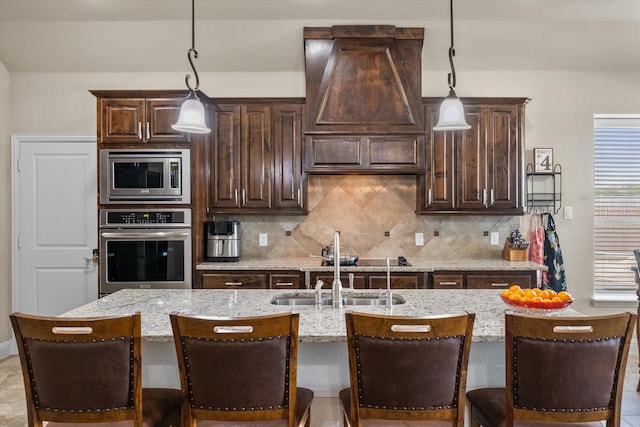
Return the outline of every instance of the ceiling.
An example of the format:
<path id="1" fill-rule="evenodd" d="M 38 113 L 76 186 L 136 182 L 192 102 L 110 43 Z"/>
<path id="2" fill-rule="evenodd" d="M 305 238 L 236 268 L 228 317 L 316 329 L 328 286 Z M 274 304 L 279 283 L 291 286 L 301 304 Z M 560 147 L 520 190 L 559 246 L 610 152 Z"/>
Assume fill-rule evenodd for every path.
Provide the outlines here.
<path id="1" fill-rule="evenodd" d="M 191 44 L 191 2 L 187 0 L 0 0 L 0 60 L 10 72 L 163 72 L 189 71 L 186 53 Z M 640 0 L 455 0 L 454 5 L 456 61 L 456 70 L 605 70 L 640 71 Z M 443 70 L 448 68 L 447 51 L 449 44 L 449 2 L 445 0 L 196 0 L 196 47 L 200 54 L 195 66 L 202 72 L 265 72 L 300 71 L 304 70 L 302 29 L 306 26 L 328 26 L 340 24 L 389 24 L 399 26 L 424 27 L 423 69 Z"/>

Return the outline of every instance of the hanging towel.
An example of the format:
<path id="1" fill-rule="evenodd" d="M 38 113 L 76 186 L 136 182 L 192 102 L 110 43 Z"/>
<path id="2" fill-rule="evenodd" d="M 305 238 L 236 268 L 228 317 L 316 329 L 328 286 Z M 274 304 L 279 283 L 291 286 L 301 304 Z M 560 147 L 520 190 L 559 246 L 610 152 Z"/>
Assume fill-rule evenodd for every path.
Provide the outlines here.
<path id="1" fill-rule="evenodd" d="M 544 264 L 544 252 L 545 230 L 542 221 L 542 214 L 532 214 L 530 220 L 530 231 L 529 260 L 539 264 Z M 539 271 L 537 287 L 544 288 L 548 281 L 547 272 Z"/>
<path id="2" fill-rule="evenodd" d="M 545 230 L 544 251 L 544 263 L 548 269 L 547 277 L 549 282 L 545 285 L 546 288 L 551 289 L 557 292 L 566 291 L 566 280 L 562 254 L 559 239 L 556 230 L 555 222 L 551 214 L 547 214 L 547 225 Z"/>

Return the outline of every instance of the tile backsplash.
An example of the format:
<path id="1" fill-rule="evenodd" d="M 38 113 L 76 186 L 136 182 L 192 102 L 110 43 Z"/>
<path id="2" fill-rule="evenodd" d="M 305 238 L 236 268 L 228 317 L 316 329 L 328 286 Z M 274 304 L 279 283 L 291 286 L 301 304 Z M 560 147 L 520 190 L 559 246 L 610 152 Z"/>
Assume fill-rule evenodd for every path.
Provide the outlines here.
<path id="1" fill-rule="evenodd" d="M 287 257 L 303 257 L 320 254 L 323 247 L 333 242 L 333 230 L 340 230 L 342 254 L 352 253 L 361 257 L 395 257 L 402 255 L 408 258 L 446 259 L 467 258 L 501 258 L 502 245 L 512 229 L 520 226 L 521 217 L 495 216 L 416 215 L 416 176 L 376 175 L 310 175 L 308 188 L 309 210 L 308 215 L 248 215 L 218 216 L 218 219 L 232 219 L 240 221 L 241 238 L 240 247 L 241 257 L 278 258 Z M 482 235 L 486 231 L 499 233 L 499 245 L 490 245 L 490 237 Z M 424 233 L 424 246 L 415 246 L 415 233 Z M 268 246 L 259 246 L 259 233 L 266 233 L 268 237 Z"/>

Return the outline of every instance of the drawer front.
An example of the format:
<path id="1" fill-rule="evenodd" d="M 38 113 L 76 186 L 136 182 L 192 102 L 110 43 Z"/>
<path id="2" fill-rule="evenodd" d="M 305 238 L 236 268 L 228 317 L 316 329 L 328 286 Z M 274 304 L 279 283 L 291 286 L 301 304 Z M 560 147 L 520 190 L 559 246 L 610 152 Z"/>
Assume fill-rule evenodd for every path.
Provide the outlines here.
<path id="1" fill-rule="evenodd" d="M 203 277 L 203 289 L 267 289 L 267 278 L 266 274 L 255 274 L 251 275 L 241 274 L 205 274 Z"/>
<path id="2" fill-rule="evenodd" d="M 333 275 L 319 274 L 315 276 L 311 275 L 311 287 L 314 288 L 317 280 L 321 280 L 324 282 L 323 289 L 330 289 L 333 282 Z M 366 278 L 363 274 L 354 273 L 354 289 L 365 289 Z M 349 288 L 348 274 L 341 274 L 340 279 L 342 283 L 343 288 Z"/>
<path id="3" fill-rule="evenodd" d="M 432 274 L 432 285 L 434 289 L 463 289 L 464 279 L 464 275 L 460 274 Z"/>
<path id="4" fill-rule="evenodd" d="M 512 285 L 517 284 L 524 288 L 528 288 L 532 286 L 531 276 L 524 274 L 502 275 L 486 275 L 466 274 L 466 287 L 469 289 L 506 289 Z"/>
<path id="5" fill-rule="evenodd" d="M 391 288 L 396 289 L 418 289 L 419 285 L 419 280 L 417 276 L 394 276 L 392 273 L 391 278 Z M 387 275 L 369 275 L 369 289 L 387 289 Z"/>
<path id="6" fill-rule="evenodd" d="M 300 274 L 271 274 L 269 279 L 270 289 L 301 289 L 302 280 Z"/>

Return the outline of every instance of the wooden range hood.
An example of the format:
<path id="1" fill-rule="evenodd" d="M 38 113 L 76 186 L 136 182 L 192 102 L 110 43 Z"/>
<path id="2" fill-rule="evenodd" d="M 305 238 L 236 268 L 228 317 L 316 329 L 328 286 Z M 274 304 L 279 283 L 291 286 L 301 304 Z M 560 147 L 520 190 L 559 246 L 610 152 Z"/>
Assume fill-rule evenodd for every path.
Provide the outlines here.
<path id="1" fill-rule="evenodd" d="M 305 171 L 314 173 L 357 172 L 424 173 L 424 110 L 421 99 L 421 63 L 424 28 L 399 28 L 389 25 L 360 25 L 356 26 L 339 26 L 304 29 L 306 86 Z"/>

